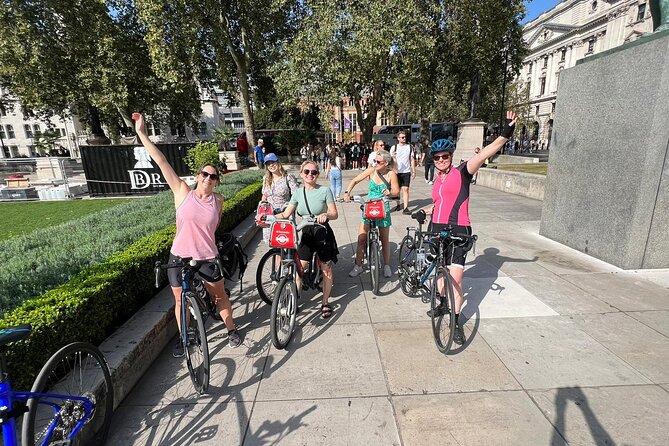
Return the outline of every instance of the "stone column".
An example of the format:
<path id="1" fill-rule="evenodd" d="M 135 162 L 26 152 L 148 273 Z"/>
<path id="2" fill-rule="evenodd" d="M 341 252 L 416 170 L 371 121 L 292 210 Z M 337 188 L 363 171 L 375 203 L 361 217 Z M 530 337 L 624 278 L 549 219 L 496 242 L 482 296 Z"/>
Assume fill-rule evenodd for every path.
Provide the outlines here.
<path id="1" fill-rule="evenodd" d="M 458 126 L 458 135 L 456 145 L 456 151 L 454 155 L 454 158 L 456 165 L 460 159 L 465 160 L 471 158 L 474 154 L 474 149 L 477 147 L 483 148 L 484 142 L 484 131 L 486 123 L 479 119 L 475 118 L 461 122 Z"/>

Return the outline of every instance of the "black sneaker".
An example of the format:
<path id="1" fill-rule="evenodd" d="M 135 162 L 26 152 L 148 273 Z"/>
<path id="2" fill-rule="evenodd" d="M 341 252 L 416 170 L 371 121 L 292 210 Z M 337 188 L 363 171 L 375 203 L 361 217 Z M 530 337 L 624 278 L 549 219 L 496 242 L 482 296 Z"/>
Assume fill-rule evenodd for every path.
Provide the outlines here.
<path id="1" fill-rule="evenodd" d="M 412 211 L 408 208 L 404 208 L 403 212 L 401 212 L 405 215 L 411 215 L 412 213 Z"/>
<path id="2" fill-rule="evenodd" d="M 453 340 L 455 344 L 459 345 L 463 345 L 465 341 L 465 338 L 463 330 L 461 326 L 456 324 L 455 329 L 454 336 Z"/>
<path id="3" fill-rule="evenodd" d="M 234 349 L 240 346 L 242 342 L 237 330 L 236 329 L 228 332 L 228 343 L 229 347 Z"/>
<path id="4" fill-rule="evenodd" d="M 427 311 L 427 315 L 431 317 L 438 317 L 447 313 L 446 307 L 442 303 L 433 309 Z"/>
<path id="5" fill-rule="evenodd" d="M 400 204 L 396 204 L 398 205 L 392 210 L 395 212 L 400 211 L 401 209 L 401 208 Z"/>
<path id="6" fill-rule="evenodd" d="M 178 358 L 183 357 L 185 353 L 184 347 L 182 343 L 181 338 L 179 338 L 174 346 L 173 353 L 173 357 Z"/>

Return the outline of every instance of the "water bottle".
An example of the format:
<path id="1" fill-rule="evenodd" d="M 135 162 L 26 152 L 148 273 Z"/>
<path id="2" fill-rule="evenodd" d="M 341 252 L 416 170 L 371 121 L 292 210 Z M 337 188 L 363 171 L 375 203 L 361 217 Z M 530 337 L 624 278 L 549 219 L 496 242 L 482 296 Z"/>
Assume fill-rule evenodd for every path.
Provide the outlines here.
<path id="1" fill-rule="evenodd" d="M 423 264 L 424 266 L 426 255 L 425 257 L 425 252 L 424 248 L 419 248 L 416 255 L 417 267 L 418 270 L 422 269 Z"/>

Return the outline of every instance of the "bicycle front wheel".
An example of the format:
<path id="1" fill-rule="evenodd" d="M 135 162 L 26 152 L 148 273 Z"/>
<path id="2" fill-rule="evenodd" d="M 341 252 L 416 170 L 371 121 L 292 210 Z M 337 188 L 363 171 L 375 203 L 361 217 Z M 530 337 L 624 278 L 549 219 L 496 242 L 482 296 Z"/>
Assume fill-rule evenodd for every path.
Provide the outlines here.
<path id="1" fill-rule="evenodd" d="M 263 301 L 269 305 L 272 305 L 272 300 L 280 280 L 280 266 L 281 268 L 280 257 L 281 251 L 277 248 L 273 248 L 266 252 L 262 257 L 258 265 L 256 276 L 256 283 L 259 295 Z"/>
<path id="2" fill-rule="evenodd" d="M 113 411 L 113 386 L 108 364 L 99 349 L 89 343 L 77 342 L 61 348 L 48 360 L 38 375 L 30 392 L 41 393 L 48 393 L 86 398 L 93 406 L 90 415 L 86 416 L 86 403 L 79 400 L 66 398 L 33 398 L 28 400 L 28 410 L 23 420 L 22 433 L 22 446 L 65 444 L 79 423 L 83 423 L 70 444 L 75 445 L 104 444 L 107 437 Z M 50 433 L 50 425 L 55 421 L 55 425 Z"/>
<path id="3" fill-rule="evenodd" d="M 455 326 L 455 304 L 454 293 L 450 275 L 446 267 L 439 266 L 433 280 L 431 291 L 431 307 L 430 312 L 433 334 L 436 345 L 440 352 L 445 353 L 449 350 L 453 341 Z M 439 293 L 440 283 L 443 288 L 443 296 Z"/>
<path id="4" fill-rule="evenodd" d="M 372 294 L 379 295 L 379 273 L 380 269 L 379 244 L 377 240 L 372 240 L 369 245 L 369 268 L 372 290 Z"/>
<path id="5" fill-rule="evenodd" d="M 282 279 L 278 287 L 272 303 L 270 318 L 270 329 L 273 345 L 278 349 L 284 349 L 289 343 L 292 337 L 296 320 L 297 308 L 297 289 L 296 284 L 292 276 L 287 276 Z"/>
<path id="6" fill-rule="evenodd" d="M 186 308 L 184 310 L 189 312 L 188 322 L 186 326 L 186 339 L 185 350 L 187 366 L 195 389 L 200 394 L 206 393 L 208 388 L 210 371 L 209 354 L 205 325 L 203 315 L 198 304 L 198 298 L 193 292 L 187 292 L 185 298 Z"/>

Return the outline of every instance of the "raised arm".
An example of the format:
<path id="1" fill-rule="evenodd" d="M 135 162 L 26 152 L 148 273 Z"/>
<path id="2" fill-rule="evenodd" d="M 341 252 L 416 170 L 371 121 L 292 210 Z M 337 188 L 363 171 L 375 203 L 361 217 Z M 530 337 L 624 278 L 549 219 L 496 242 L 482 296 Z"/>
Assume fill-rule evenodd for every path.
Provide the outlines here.
<path id="1" fill-rule="evenodd" d="M 474 175 L 484 163 L 486 159 L 491 157 L 497 153 L 512 136 L 514 131 L 517 118 L 514 112 L 510 111 L 507 111 L 506 118 L 506 123 L 500 136 L 487 146 L 486 146 L 477 154 L 467 161 L 467 169 L 470 174 Z"/>
<path id="2" fill-rule="evenodd" d="M 135 122 L 135 130 L 141 141 L 153 160 L 155 161 L 168 184 L 175 196 L 175 204 L 180 203 L 187 194 L 190 189 L 188 185 L 179 177 L 164 155 L 148 137 L 145 132 L 145 126 L 144 117 L 139 113 L 133 113 L 132 117 Z"/>
<path id="3" fill-rule="evenodd" d="M 363 180 L 368 177 L 375 171 L 375 167 L 368 167 L 368 168 L 351 180 L 345 190 L 344 195 L 344 201 L 349 202 L 351 201 L 350 197 L 352 190 L 355 186 L 357 184 Z"/>

